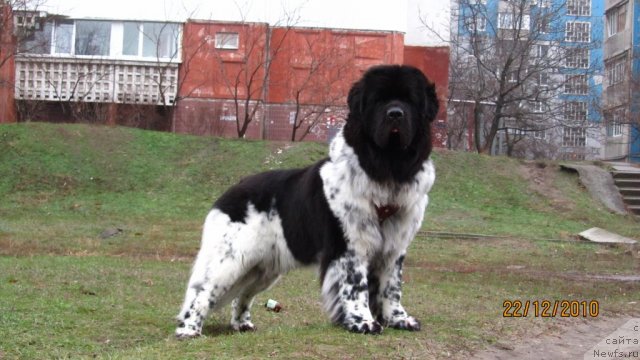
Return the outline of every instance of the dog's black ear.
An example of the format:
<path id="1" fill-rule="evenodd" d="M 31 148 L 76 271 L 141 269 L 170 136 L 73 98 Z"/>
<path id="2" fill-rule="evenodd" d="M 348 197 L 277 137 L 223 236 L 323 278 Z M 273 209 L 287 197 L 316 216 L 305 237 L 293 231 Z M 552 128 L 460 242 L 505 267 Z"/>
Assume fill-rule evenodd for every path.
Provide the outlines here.
<path id="1" fill-rule="evenodd" d="M 347 102 L 349 107 L 350 113 L 361 115 L 364 108 L 364 85 L 361 81 L 357 81 L 359 82 L 354 83 L 350 90 L 348 94 Z"/>
<path id="2" fill-rule="evenodd" d="M 435 85 L 428 80 L 426 80 L 425 87 L 425 105 L 424 112 L 426 119 L 430 122 L 434 121 L 438 113 L 439 109 L 439 102 L 436 94 Z"/>

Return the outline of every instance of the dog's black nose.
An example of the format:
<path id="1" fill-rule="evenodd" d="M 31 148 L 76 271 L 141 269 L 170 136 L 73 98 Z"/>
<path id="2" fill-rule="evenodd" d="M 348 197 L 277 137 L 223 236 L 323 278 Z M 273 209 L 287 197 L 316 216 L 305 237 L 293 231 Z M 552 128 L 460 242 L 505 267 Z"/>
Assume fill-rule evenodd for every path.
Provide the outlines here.
<path id="1" fill-rule="evenodd" d="M 388 109 L 386 114 L 388 119 L 402 119 L 404 116 L 404 112 L 401 108 L 397 106 L 393 106 Z"/>

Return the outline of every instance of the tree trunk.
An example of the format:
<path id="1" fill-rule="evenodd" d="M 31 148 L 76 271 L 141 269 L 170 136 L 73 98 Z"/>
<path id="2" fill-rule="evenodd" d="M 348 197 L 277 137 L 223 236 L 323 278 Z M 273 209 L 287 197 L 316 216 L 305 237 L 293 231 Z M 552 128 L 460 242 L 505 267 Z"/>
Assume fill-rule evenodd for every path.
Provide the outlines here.
<path id="1" fill-rule="evenodd" d="M 483 149 L 481 135 L 481 131 L 482 125 L 480 121 L 480 104 L 477 100 L 474 104 L 473 114 L 474 128 L 474 140 L 476 149 L 478 153 L 482 153 Z"/>

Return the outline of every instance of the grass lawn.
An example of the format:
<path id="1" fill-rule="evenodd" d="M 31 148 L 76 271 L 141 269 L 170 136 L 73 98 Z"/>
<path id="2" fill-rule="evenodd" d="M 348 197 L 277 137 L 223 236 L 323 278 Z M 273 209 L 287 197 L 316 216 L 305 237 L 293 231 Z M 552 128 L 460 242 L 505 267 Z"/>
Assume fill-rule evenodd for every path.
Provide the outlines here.
<path id="1" fill-rule="evenodd" d="M 213 314 L 207 323 L 204 337 L 189 342 L 173 339 L 174 317 L 181 306 L 191 263 L 197 251 L 202 221 L 213 200 L 242 176 L 263 170 L 305 165 L 326 156 L 326 144 L 293 144 L 206 138 L 128 129 L 75 125 L 23 124 L 0 126 L 0 335 L 0 359 L 87 357 L 122 358 L 343 358 L 464 358 L 502 339 L 517 339 L 537 329 L 547 329 L 567 318 L 503 318 L 503 300 L 598 300 L 602 317 L 620 314 L 640 316 L 640 285 L 636 282 L 599 281 L 587 278 L 594 274 L 637 274 L 640 270 L 637 248 L 595 246 L 575 240 L 575 233 L 596 225 L 629 237 L 640 235 L 640 223 L 636 218 L 613 215 L 591 199 L 573 174 L 561 173 L 554 163 L 530 164 L 511 159 L 443 151 L 434 154 L 437 175 L 422 233 L 412 244 L 405 266 L 404 306 L 423 323 L 423 332 L 412 333 L 386 329 L 381 336 L 365 336 L 348 333 L 329 324 L 321 309 L 316 268 L 301 269 L 288 274 L 272 289 L 258 296 L 252 315 L 259 331 L 243 335 L 232 332 L 228 325 L 230 309 Z M 430 232 L 482 233 L 504 236 L 493 240 L 440 239 L 426 235 Z M 262 305 L 269 298 L 278 299 L 285 309 L 279 313 L 267 312 Z M 124 230 L 119 235 L 103 239 L 100 234 L 111 227 Z"/>

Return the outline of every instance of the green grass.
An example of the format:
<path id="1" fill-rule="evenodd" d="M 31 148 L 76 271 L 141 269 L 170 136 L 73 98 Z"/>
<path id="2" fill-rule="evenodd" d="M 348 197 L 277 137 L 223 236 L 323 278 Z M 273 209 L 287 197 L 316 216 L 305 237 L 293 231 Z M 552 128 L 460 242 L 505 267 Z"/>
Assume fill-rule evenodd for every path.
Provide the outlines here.
<path id="1" fill-rule="evenodd" d="M 0 358 L 168 358 L 418 358 L 465 357 L 500 339 L 517 337 L 533 329 L 548 327 L 561 319 L 503 319 L 502 302 L 506 299 L 595 299 L 600 301 L 602 316 L 640 313 L 634 302 L 640 297 L 638 283 L 585 280 L 584 274 L 638 274 L 637 249 L 596 246 L 578 242 L 545 242 L 538 239 L 557 238 L 570 239 L 577 232 L 596 225 L 631 237 L 640 233 L 640 223 L 634 218 L 614 215 L 602 209 L 578 184 L 576 175 L 550 170 L 548 182 L 561 196 L 552 199 L 534 190 L 521 171 L 528 165 L 516 160 L 440 151 L 434 155 L 438 175 L 431 196 L 423 230 L 504 235 L 504 239 L 472 241 L 419 237 L 413 242 L 406 262 L 404 296 L 405 307 L 423 322 L 423 331 L 416 333 L 388 330 L 376 337 L 351 334 L 329 324 L 320 309 L 319 286 L 315 269 L 304 269 L 287 274 L 273 289 L 259 295 L 252 315 L 260 331 L 249 334 L 235 334 L 228 329 L 228 308 L 212 316 L 205 328 L 205 338 L 182 342 L 173 339 L 174 317 L 180 307 L 193 257 L 198 249 L 202 221 L 213 200 L 242 176 L 268 169 L 305 165 L 326 156 L 326 144 L 292 144 L 196 137 L 119 128 L 31 123 L 0 126 L 0 334 Z M 285 308 L 280 314 L 268 312 L 261 306 L 269 297 L 279 300 Z M 114 226 L 125 230 L 120 236 L 101 240 L 99 233 Z"/>

